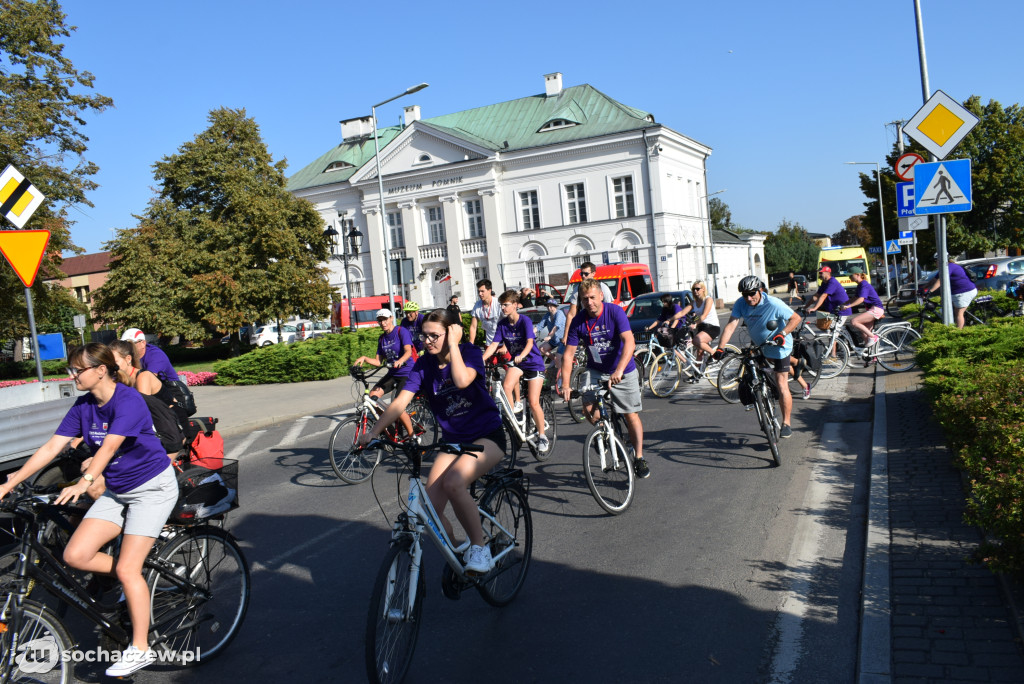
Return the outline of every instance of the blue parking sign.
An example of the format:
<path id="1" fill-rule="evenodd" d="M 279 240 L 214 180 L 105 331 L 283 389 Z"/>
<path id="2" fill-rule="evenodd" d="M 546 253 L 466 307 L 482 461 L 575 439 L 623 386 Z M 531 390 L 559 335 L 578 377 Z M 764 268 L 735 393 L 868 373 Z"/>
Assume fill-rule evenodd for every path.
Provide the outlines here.
<path id="1" fill-rule="evenodd" d="M 897 195 L 897 213 L 899 218 L 911 217 L 915 215 L 914 208 L 914 182 L 896 183 Z"/>

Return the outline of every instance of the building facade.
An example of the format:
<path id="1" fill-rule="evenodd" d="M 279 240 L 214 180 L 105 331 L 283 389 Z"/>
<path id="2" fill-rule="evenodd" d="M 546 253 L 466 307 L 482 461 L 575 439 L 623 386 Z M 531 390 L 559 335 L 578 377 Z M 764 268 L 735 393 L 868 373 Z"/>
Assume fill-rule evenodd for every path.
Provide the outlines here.
<path id="1" fill-rule="evenodd" d="M 432 118 L 422 118 L 418 105 L 406 107 L 403 125 L 378 129 L 385 213 L 381 215 L 372 121 L 367 117 L 341 121 L 342 142 L 289 178 L 288 189 L 313 203 L 329 226 L 346 236 L 354 226 L 364 234 L 362 253 L 331 262 L 330 283 L 344 297 L 347 288 L 353 298 L 386 292 L 385 239 L 389 240 L 391 258 L 411 261 L 403 293 L 424 307 L 444 306 L 452 292 L 462 295 L 465 308 L 475 299 L 475 282 L 490 278 L 496 291 L 538 283 L 565 284 L 582 261 L 648 263 L 658 290 L 681 289 L 700 277 L 708 280 L 708 264 L 712 262 L 705 165 L 712 149 L 656 122 L 652 114 L 621 104 L 589 85 L 563 88 L 561 73 L 545 75 L 545 93 Z M 727 277 L 720 264 L 719 280 Z"/>
<path id="2" fill-rule="evenodd" d="M 90 319 L 94 318 L 92 306 L 93 295 L 106 281 L 109 275 L 111 256 L 111 251 L 87 254 L 64 258 L 60 266 L 64 278 L 46 278 L 45 282 L 58 284 L 69 290 L 78 301 L 88 305 Z M 94 322 L 93 329 L 99 329 L 100 325 Z"/>

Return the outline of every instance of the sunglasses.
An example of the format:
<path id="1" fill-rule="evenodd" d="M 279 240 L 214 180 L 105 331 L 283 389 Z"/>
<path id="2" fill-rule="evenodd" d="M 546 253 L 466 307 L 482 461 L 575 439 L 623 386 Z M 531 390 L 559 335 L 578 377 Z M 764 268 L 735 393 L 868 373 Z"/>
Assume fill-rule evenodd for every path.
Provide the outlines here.
<path id="1" fill-rule="evenodd" d="M 80 369 L 71 367 L 67 367 L 66 371 L 72 378 L 76 378 L 88 370 L 94 369 L 100 366 L 93 366 L 89 367 Z"/>
<path id="2" fill-rule="evenodd" d="M 581 272 L 581 277 L 585 278 L 589 278 L 590 277 L 593 275 L 593 272 Z"/>
<path id="3" fill-rule="evenodd" d="M 422 341 L 430 343 L 434 343 L 435 342 L 445 334 L 442 334 L 420 333 L 418 337 Z"/>
<path id="4" fill-rule="evenodd" d="M 756 291 L 747 291 L 741 292 L 742 296 L 749 298 L 753 297 L 758 294 L 759 291 L 755 290 Z"/>
<path id="5" fill-rule="evenodd" d="M 700 291 L 704 290 L 703 289 L 702 287 L 695 287 L 691 289 L 695 292 Z"/>

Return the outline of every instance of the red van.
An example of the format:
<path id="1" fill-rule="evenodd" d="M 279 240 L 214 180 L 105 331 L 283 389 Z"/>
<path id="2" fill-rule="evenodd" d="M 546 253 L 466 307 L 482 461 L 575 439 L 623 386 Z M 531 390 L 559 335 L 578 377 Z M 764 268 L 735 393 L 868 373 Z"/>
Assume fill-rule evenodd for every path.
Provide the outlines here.
<path id="1" fill-rule="evenodd" d="M 594 277 L 600 282 L 608 286 L 614 297 L 614 302 L 625 308 L 632 299 L 640 295 L 656 291 L 650 270 L 647 265 L 639 263 L 621 263 L 615 264 L 597 265 Z M 578 268 L 570 279 L 570 288 L 581 281 L 580 271 Z"/>
<path id="2" fill-rule="evenodd" d="M 352 299 L 352 311 L 355 317 L 356 327 L 367 327 L 376 325 L 376 312 L 383 308 L 391 308 L 395 313 L 395 319 L 397 323 L 401 320 L 404 303 L 404 299 L 398 295 L 393 298 L 394 307 L 389 307 L 387 294 L 367 297 L 357 297 Z M 350 325 L 350 310 L 348 298 L 332 302 L 331 315 L 331 324 L 334 329 L 348 329 Z"/>

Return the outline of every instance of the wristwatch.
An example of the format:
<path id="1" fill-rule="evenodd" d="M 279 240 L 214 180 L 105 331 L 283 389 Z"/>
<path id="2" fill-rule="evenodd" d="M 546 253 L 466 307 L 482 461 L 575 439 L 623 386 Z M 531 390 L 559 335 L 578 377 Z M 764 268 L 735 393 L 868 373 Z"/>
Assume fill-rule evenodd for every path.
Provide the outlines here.
<path id="1" fill-rule="evenodd" d="M 83 474 L 83 479 L 91 484 L 95 480 L 94 476 L 88 473 L 84 473 L 86 474 Z"/>

